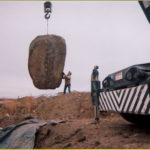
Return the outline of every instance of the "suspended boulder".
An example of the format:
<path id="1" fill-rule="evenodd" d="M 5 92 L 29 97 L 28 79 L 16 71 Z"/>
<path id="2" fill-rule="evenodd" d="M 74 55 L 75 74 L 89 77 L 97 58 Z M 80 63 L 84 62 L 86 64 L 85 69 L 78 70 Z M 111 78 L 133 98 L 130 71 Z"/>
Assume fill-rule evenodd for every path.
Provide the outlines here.
<path id="1" fill-rule="evenodd" d="M 30 75 L 33 81 L 34 86 L 40 89 L 54 89 L 60 86 L 62 79 L 62 73 L 64 68 L 66 53 L 66 46 L 65 41 L 62 37 L 55 35 L 42 35 L 44 36 L 39 36 L 34 39 L 31 43 L 29 48 L 29 52 L 28 67 Z"/>

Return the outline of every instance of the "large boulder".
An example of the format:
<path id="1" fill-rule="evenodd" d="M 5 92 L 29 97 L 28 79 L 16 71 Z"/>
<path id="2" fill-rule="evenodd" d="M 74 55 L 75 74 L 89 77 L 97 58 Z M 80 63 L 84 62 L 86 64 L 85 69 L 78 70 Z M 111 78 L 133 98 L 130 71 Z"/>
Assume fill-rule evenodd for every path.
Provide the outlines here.
<path id="1" fill-rule="evenodd" d="M 54 89 L 60 86 L 62 79 L 62 73 L 64 68 L 66 53 L 66 46 L 65 41 L 62 37 L 55 35 L 44 35 L 40 36 L 37 36 L 31 43 L 29 48 L 29 52 L 28 67 L 30 75 L 33 81 L 34 86 L 40 89 Z"/>

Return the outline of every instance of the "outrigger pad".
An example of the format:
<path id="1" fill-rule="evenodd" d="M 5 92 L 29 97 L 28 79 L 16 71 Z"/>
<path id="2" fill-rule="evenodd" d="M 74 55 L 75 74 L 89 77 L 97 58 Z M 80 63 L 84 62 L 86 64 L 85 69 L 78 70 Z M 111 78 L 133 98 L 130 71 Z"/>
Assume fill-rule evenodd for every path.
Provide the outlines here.
<path id="1" fill-rule="evenodd" d="M 65 63 L 66 51 L 66 45 L 65 41 L 62 37 L 55 35 L 42 35 L 44 36 L 39 36 L 34 39 L 31 43 L 29 49 L 28 69 L 31 77 L 33 81 L 34 86 L 40 89 L 54 89 L 60 86 L 62 79 L 62 74 L 64 67 Z"/>

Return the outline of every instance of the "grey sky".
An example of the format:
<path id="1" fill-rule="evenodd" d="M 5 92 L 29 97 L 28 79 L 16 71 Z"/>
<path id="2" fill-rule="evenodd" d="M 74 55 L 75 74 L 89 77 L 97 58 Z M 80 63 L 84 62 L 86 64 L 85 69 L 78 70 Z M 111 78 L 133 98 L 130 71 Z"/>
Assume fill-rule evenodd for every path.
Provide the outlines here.
<path id="1" fill-rule="evenodd" d="M 150 48 L 150 26 L 137 1 L 110 1 L 106 2 L 100 1 L 64 1 L 60 2 L 52 1 L 53 6 L 51 18 L 49 22 L 49 34 L 56 34 L 65 38 L 67 46 L 67 54 L 65 66 L 65 72 L 72 71 L 72 90 L 85 91 L 90 91 L 90 77 L 94 64 L 99 65 L 100 80 L 102 80 L 109 74 L 134 64 L 145 63 L 149 62 Z M 44 18 L 43 5 L 43 1 L 0 1 L 0 97 L 13 97 L 29 95 L 51 94 L 63 91 L 64 81 L 63 81 L 59 89 L 53 90 L 39 90 L 34 87 L 27 68 L 29 46 L 31 42 L 36 36 L 46 34 L 46 21 Z"/>

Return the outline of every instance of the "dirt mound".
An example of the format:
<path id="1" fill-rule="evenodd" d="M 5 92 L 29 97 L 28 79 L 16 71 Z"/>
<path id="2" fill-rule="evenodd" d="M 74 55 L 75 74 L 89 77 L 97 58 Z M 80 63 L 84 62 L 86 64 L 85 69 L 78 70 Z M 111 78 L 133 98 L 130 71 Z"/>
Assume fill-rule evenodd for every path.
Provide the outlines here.
<path id="1" fill-rule="evenodd" d="M 28 119 L 33 118 L 41 120 L 44 120 L 48 122 L 54 120 L 66 120 L 58 125 L 48 125 L 44 126 L 37 132 L 36 137 L 35 144 L 35 148 L 59 149 L 68 148 L 75 148 L 79 149 L 86 148 L 95 148 L 99 149 L 104 148 L 116 148 L 114 149 L 123 148 L 127 149 L 132 148 L 150 148 L 150 130 L 145 128 L 138 127 L 129 123 L 121 118 L 119 114 L 113 113 L 112 112 L 108 113 L 100 112 L 100 122 L 95 124 L 91 123 L 93 119 L 93 107 L 91 103 L 91 98 L 90 93 L 73 92 L 65 95 L 60 95 L 53 97 L 49 98 L 43 97 L 36 98 L 30 97 L 25 97 L 20 99 L 14 100 L 0 100 L 0 127 L 5 127 L 12 124 L 17 124 L 22 121 Z"/>
<path id="2" fill-rule="evenodd" d="M 85 93 L 73 92 L 74 93 L 64 95 L 60 95 L 53 97 L 49 98 L 43 97 L 36 98 L 36 99 L 32 97 L 26 97 L 15 100 L 1 100 L 0 103 L 0 118 L 1 122 L 0 123 L 0 127 L 6 126 L 7 124 L 14 123 L 16 123 L 12 121 L 18 120 L 19 121 L 30 116 L 40 120 L 47 120 L 45 121 L 54 120 L 66 120 L 84 118 L 89 118 L 93 117 L 93 109 L 91 103 L 90 95 L 89 93 Z"/>

